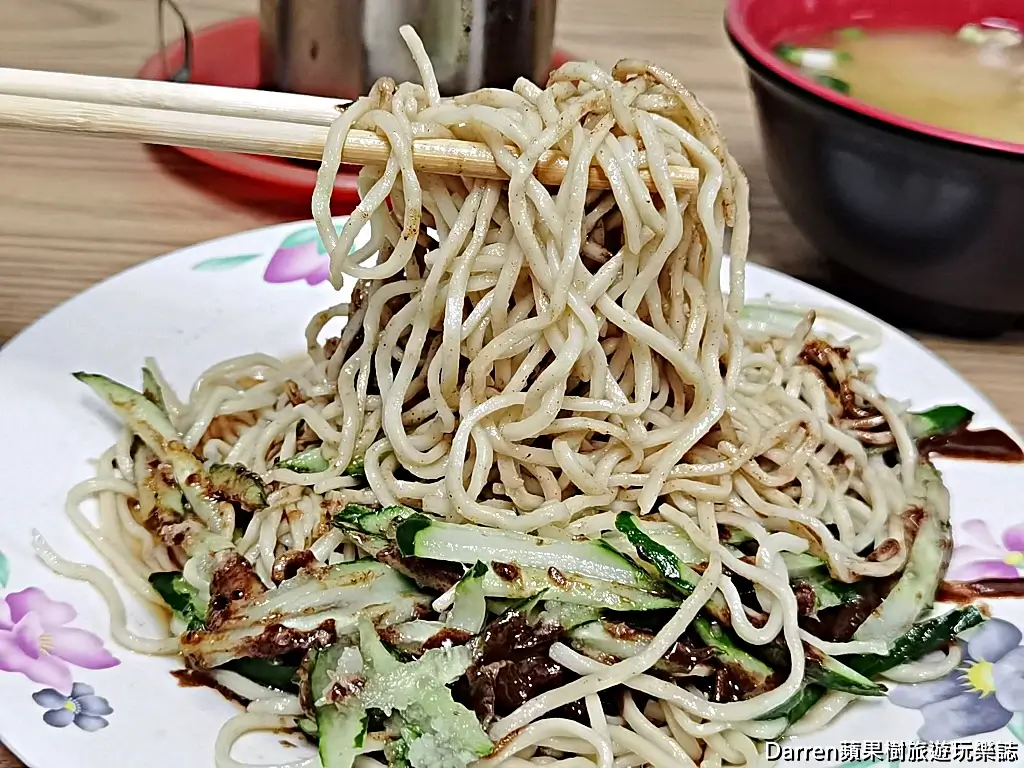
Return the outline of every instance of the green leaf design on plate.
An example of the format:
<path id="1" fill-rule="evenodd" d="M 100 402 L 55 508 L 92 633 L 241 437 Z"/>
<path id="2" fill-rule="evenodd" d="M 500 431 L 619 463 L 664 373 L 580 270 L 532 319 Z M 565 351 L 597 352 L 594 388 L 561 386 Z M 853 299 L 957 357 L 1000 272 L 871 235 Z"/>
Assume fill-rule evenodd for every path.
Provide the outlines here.
<path id="1" fill-rule="evenodd" d="M 315 226 L 307 226 L 288 235 L 280 244 L 277 250 L 287 249 L 305 245 L 314 242 L 318 242 L 318 247 L 322 248 L 318 231 Z"/>
<path id="2" fill-rule="evenodd" d="M 0 588 L 6 587 L 9 581 L 10 569 L 9 562 L 6 556 L 0 551 Z"/>
<path id="3" fill-rule="evenodd" d="M 204 260 L 194 265 L 192 269 L 195 271 L 219 271 L 233 269 L 243 265 L 255 259 L 259 258 L 261 254 L 244 254 L 222 257 L 216 257 Z"/>
<path id="4" fill-rule="evenodd" d="M 1016 713 L 1006 727 L 1013 736 L 1020 742 L 1024 743 L 1024 713 Z"/>
<path id="5" fill-rule="evenodd" d="M 326 247 L 322 240 L 323 239 L 317 239 L 317 251 L 318 255 L 327 255 Z M 335 231 L 340 235 L 344 223 L 335 221 L 334 223 Z M 356 250 L 356 246 L 354 244 L 350 252 Z"/>
<path id="6" fill-rule="evenodd" d="M 277 250 L 287 249 L 304 246 L 315 242 L 318 255 L 326 255 L 327 251 L 325 245 L 319 235 L 318 229 L 314 226 L 307 226 L 292 233 L 285 238 L 279 245 Z M 340 234 L 344 222 L 334 221 L 335 231 Z"/>

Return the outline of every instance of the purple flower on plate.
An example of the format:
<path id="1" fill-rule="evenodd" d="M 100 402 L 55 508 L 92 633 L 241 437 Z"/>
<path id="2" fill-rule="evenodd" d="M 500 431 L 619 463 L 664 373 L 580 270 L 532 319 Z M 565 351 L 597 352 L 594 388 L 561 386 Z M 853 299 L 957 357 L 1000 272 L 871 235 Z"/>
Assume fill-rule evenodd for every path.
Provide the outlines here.
<path id="1" fill-rule="evenodd" d="M 82 683 L 74 683 L 70 695 L 65 695 L 49 687 L 32 695 L 38 705 L 47 709 L 43 716 L 44 722 L 52 727 L 63 728 L 72 724 L 85 731 L 93 733 L 110 725 L 104 716 L 112 714 L 113 710 L 106 699 L 96 695 L 92 687 Z"/>
<path id="2" fill-rule="evenodd" d="M 959 526 L 959 535 L 954 537 L 955 544 L 947 576 L 950 580 L 969 581 L 984 579 L 1005 579 L 1018 578 L 1020 569 L 1024 568 L 1024 524 L 1013 525 L 1004 530 L 1000 540 L 996 539 L 985 520 L 971 519 Z"/>
<path id="3" fill-rule="evenodd" d="M 87 631 L 66 626 L 78 616 L 72 605 L 51 600 L 37 587 L 6 595 L 0 602 L 0 671 L 20 673 L 35 682 L 50 686 L 62 693 L 71 693 L 74 687 L 69 665 L 95 670 L 113 667 L 121 663 L 105 649 L 100 639 Z"/>
<path id="4" fill-rule="evenodd" d="M 1015 713 L 1024 712 L 1024 648 L 1020 647 L 1022 633 L 1017 627 L 1005 621 L 993 618 L 985 622 L 962 646 L 964 650 L 963 664 L 944 678 L 928 682 L 899 686 L 890 692 L 889 700 L 897 706 L 920 710 L 925 720 L 917 734 L 922 741 L 947 741 L 998 730 L 1009 724 Z"/>
<path id="5" fill-rule="evenodd" d="M 269 283 L 283 283 L 304 280 L 310 285 L 315 285 L 329 279 L 329 257 L 316 227 L 306 227 L 291 234 L 278 246 L 264 272 L 264 280 Z"/>

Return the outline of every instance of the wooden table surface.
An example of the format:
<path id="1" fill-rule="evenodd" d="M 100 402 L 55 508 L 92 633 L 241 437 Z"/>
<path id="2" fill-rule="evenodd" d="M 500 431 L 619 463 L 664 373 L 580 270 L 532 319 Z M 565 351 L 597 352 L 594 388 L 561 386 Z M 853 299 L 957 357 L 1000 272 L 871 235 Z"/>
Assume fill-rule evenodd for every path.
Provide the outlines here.
<path id="1" fill-rule="evenodd" d="M 0 344 L 59 303 L 103 279 L 147 259 L 196 242 L 271 223 L 309 217 L 309 204 L 285 202 L 263 195 L 170 151 L 96 139 L 0 132 Z M 729 47 L 721 25 L 722 0 L 632 0 L 625 6 L 616 0 L 561 0 L 556 43 L 565 50 L 609 65 L 622 56 L 647 57 L 676 72 L 717 114 L 735 155 L 747 171 L 752 185 L 753 259 L 801 276 L 813 268 L 811 251 L 781 210 L 766 178 L 749 97 L 739 61 Z M 3 0 L 0 4 L 0 66 L 45 69 L 130 77 L 156 46 L 155 0 Z M 924 342 L 988 395 L 1019 428 L 1024 426 L 1024 402 L 1019 395 L 1024 375 L 1024 338 L 1019 335 L 984 343 L 925 338 Z M 178 0 L 195 27 L 256 11 L 256 0 Z M 0 768 L 22 765 L 0 746 Z"/>

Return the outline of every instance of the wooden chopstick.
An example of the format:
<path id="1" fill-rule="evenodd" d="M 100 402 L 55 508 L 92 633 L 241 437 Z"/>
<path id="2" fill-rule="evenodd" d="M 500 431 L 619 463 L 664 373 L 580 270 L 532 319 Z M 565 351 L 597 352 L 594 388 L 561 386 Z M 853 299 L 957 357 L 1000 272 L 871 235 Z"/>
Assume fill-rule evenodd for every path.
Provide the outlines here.
<path id="1" fill-rule="evenodd" d="M 253 90 L 0 68 L 0 127 L 62 133 L 73 133 L 149 143 L 314 160 L 321 159 L 329 125 L 344 107 L 344 102 L 318 97 Z M 413 143 L 413 163 L 422 172 L 499 180 L 509 178 L 485 144 L 458 140 L 422 139 Z M 342 162 L 361 165 L 384 165 L 391 149 L 386 141 L 370 131 L 350 131 L 342 151 Z M 563 154 L 550 151 L 541 156 L 534 174 L 545 185 L 559 185 L 569 162 Z M 676 189 L 696 191 L 700 176 L 696 168 L 671 167 L 669 172 Z M 601 167 L 590 167 L 588 187 L 605 190 L 611 186 Z M 640 172 L 647 187 L 655 189 L 647 170 Z"/>
<path id="2" fill-rule="evenodd" d="M 303 124 L 329 126 L 350 101 L 344 100 L 280 92 L 195 84 L 85 75 L 57 72 L 0 68 L 0 94 L 70 101 L 260 119 Z"/>

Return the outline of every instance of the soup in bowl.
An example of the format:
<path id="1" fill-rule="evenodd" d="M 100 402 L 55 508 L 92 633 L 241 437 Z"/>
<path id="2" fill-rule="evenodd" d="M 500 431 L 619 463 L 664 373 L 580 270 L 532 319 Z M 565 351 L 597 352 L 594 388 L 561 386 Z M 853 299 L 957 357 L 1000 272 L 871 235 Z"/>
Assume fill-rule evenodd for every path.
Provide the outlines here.
<path id="1" fill-rule="evenodd" d="M 841 279 L 831 287 L 899 324 L 957 333 L 990 333 L 1007 329 L 1024 315 L 1024 123 L 1024 4 L 1002 0 L 927 3 L 922 0 L 837 0 L 828 3 L 803 0 L 729 0 L 726 18 L 727 32 L 746 63 L 761 130 L 769 177 L 786 211 Z"/>
<path id="2" fill-rule="evenodd" d="M 1014 23 L 1004 19 L 987 19 L 965 25 L 956 31 L 936 29 L 865 30 L 859 27 L 845 27 L 805 41 L 784 42 L 774 46 L 774 54 L 809 78 L 874 107 L 936 127 L 980 137 L 1024 144 L 1024 36 Z"/>

